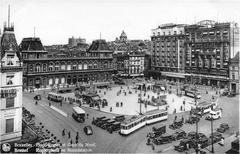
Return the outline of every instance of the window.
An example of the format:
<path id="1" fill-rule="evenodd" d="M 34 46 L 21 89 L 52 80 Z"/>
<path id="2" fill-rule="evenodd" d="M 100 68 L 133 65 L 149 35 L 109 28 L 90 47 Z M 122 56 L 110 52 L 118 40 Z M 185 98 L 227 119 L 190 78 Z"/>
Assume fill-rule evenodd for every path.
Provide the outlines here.
<path id="1" fill-rule="evenodd" d="M 10 133 L 14 131 L 14 118 L 10 118 L 12 119 L 6 119 L 6 133 Z"/>
<path id="2" fill-rule="evenodd" d="M 36 66 L 36 72 L 40 72 L 40 65 L 38 63 Z"/>
<path id="3" fill-rule="evenodd" d="M 12 73 L 11 75 L 7 75 L 6 80 L 7 78 L 6 84 L 8 85 L 12 85 L 13 83 L 13 81 L 12 81 L 14 77 L 14 75 Z"/>
<path id="4" fill-rule="evenodd" d="M 174 31 L 174 35 L 178 34 L 176 33 L 178 32 Z"/>
<path id="5" fill-rule="evenodd" d="M 47 64 L 43 64 L 43 71 L 46 71 L 47 66 L 45 65 Z"/>
<path id="6" fill-rule="evenodd" d="M 233 72 L 232 76 L 232 80 L 235 80 L 235 74 Z"/>
<path id="7" fill-rule="evenodd" d="M 14 55 L 10 54 L 12 55 L 8 54 L 10 55 L 7 55 L 7 65 L 13 65 L 13 61 Z"/>
<path id="8" fill-rule="evenodd" d="M 6 98 L 6 108 L 9 108 L 14 107 L 14 97 L 10 97 L 12 98 Z"/>

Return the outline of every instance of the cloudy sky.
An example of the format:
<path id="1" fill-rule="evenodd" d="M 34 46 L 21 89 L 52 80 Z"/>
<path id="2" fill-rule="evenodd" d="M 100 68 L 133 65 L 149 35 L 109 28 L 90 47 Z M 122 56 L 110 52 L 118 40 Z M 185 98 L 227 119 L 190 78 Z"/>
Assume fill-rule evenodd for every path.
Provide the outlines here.
<path id="1" fill-rule="evenodd" d="M 32 37 L 34 34 L 34 27 L 36 27 L 36 36 L 41 38 L 44 45 L 59 44 L 66 44 L 70 36 L 86 38 L 87 42 L 97 39 L 101 36 L 108 41 L 112 41 L 121 34 L 124 29 L 129 39 L 150 39 L 151 29 L 156 28 L 158 25 L 168 23 L 179 23 L 191 24 L 198 21 L 206 19 L 214 20 L 220 22 L 235 21 L 239 20 L 240 14 L 240 0 L 0 0 L 0 28 L 3 29 L 3 24 L 7 19 L 8 5 L 11 4 L 11 22 L 14 22 L 16 35 L 18 43 L 25 37 Z"/>

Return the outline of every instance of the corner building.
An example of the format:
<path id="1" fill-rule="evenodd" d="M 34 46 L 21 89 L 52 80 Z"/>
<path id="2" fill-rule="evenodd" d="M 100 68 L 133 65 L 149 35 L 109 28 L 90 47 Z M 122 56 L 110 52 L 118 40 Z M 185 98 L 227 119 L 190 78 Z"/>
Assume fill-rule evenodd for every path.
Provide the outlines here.
<path id="1" fill-rule="evenodd" d="M 171 24 L 167 24 L 161 25 L 157 28 L 152 30 L 152 34 L 151 38 L 152 44 L 152 56 L 151 67 L 152 67 L 150 72 L 154 79 L 165 79 L 173 81 L 178 81 L 183 82 L 185 79 L 185 73 L 184 75 L 185 68 L 185 58 L 184 45 L 185 41 L 184 28 L 185 25 L 179 24 L 175 24 L 169 23 Z"/>
<path id="2" fill-rule="evenodd" d="M 228 86 L 229 80 L 229 68 L 230 60 L 239 50 L 239 26 L 235 23 L 217 23 L 213 21 L 209 20 L 204 20 L 194 25 L 190 25 L 185 27 L 186 42 L 185 44 L 186 50 L 186 64 L 185 69 L 187 82 L 194 83 L 209 85 L 218 86 L 223 87 Z"/>
<path id="3" fill-rule="evenodd" d="M 93 41 L 87 52 L 77 52 L 65 54 L 60 53 L 53 55 L 49 55 L 47 51 L 44 48 L 39 38 L 24 38 L 21 43 L 20 47 L 22 54 L 24 66 L 23 85 L 24 89 L 28 90 L 32 88 L 44 88 L 52 86 L 62 86 L 92 81 L 97 82 L 110 81 L 112 78 L 112 74 L 114 70 L 112 62 L 113 58 L 113 51 L 110 50 L 105 40 L 97 40 Z"/>
<path id="4" fill-rule="evenodd" d="M 0 41 L 0 56 L 1 60 L 0 71 L 0 83 L 1 81 L 0 88 L 1 93 L 0 104 L 0 119 L 1 123 L 0 128 L 0 143 L 10 142 L 15 141 L 20 139 L 22 135 L 22 79 L 23 69 L 22 64 L 21 57 L 18 45 L 16 41 L 14 31 L 14 27 L 13 26 L 9 27 L 4 27 L 3 34 Z"/>

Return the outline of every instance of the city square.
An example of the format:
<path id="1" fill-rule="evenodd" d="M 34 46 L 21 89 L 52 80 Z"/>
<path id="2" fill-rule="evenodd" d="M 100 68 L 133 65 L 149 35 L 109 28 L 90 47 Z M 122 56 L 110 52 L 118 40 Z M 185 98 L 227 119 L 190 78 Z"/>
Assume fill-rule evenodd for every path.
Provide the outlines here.
<path id="1" fill-rule="evenodd" d="M 122 0 L 111 1 L 107 0 L 99 1 L 95 0 L 85 1 L 68 0 L 49 1 L 41 0 L 33 2 L 29 0 L 22 1 L 4 0 L 0 8 L 1 14 L 0 23 L 4 23 L 0 30 L 0 97 L 0 149 L 1 153 L 182 153 L 193 154 L 220 153 L 235 154 L 239 153 L 239 70 L 239 24 L 237 18 L 239 2 L 211 2 L 207 0 L 194 2 L 160 1 L 145 2 L 145 0 L 133 0 L 129 2 Z M 33 35 L 29 32 L 32 27 Z"/>

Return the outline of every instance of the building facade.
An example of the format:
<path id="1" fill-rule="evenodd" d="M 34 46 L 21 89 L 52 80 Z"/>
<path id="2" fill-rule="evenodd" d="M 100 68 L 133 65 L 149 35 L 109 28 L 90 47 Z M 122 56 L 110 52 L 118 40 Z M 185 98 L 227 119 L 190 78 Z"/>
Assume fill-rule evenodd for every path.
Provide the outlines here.
<path id="1" fill-rule="evenodd" d="M 71 39 L 70 37 L 68 40 L 68 46 L 70 47 L 74 47 L 78 45 L 79 44 L 86 44 L 86 39 L 82 38 L 78 37 L 80 38 L 74 38 L 73 35 Z"/>
<path id="2" fill-rule="evenodd" d="M 48 52 L 44 48 L 39 38 L 26 38 L 21 41 L 20 48 L 22 54 L 24 66 L 23 85 L 24 89 L 28 90 L 32 88 L 45 88 L 51 86 L 62 86 L 92 81 L 108 81 L 112 79 L 113 67 L 112 61 L 113 59 L 113 51 L 109 50 L 109 48 L 105 40 L 99 40 L 93 41 L 87 52 L 76 52 L 60 53 L 53 55 L 48 55 Z"/>
<path id="3" fill-rule="evenodd" d="M 232 91 L 237 94 L 239 94 L 239 83 L 240 85 L 239 80 L 240 76 L 239 69 L 239 51 L 235 56 L 235 57 L 230 60 L 229 70 L 229 74 L 230 80 L 229 87 L 230 91 Z"/>
<path id="4" fill-rule="evenodd" d="M 229 66 L 230 58 L 236 54 L 239 49 L 239 29 L 237 23 L 218 23 L 209 20 L 205 20 L 198 23 L 198 24 L 186 26 L 185 29 L 186 41 L 185 45 L 186 55 L 186 64 L 185 69 L 186 75 L 186 79 L 188 82 L 208 85 L 212 85 L 222 87 L 227 86 L 229 82 Z"/>
<path id="5" fill-rule="evenodd" d="M 155 29 L 152 30 L 152 34 L 151 38 L 152 44 L 151 70 L 151 73 L 154 79 L 165 79 L 177 81 L 184 81 L 185 75 L 184 77 L 185 65 L 185 58 L 184 45 L 185 41 L 184 28 L 185 25 L 175 24 L 164 24 Z"/>
<path id="6" fill-rule="evenodd" d="M 14 27 L 12 26 L 5 27 L 4 28 L 3 34 L 0 41 L 0 54 L 1 58 L 0 73 L 0 83 L 1 81 L 0 89 L 1 93 L 0 104 L 0 119 L 1 123 L 0 128 L 0 143 L 15 141 L 20 139 L 22 135 L 22 77 L 23 71 L 21 57 L 18 45 L 16 39 L 15 40 Z"/>

